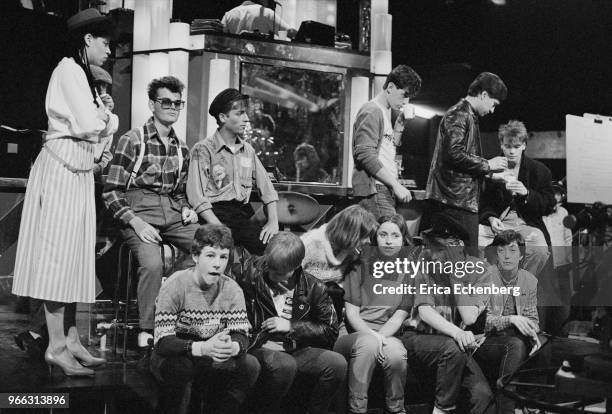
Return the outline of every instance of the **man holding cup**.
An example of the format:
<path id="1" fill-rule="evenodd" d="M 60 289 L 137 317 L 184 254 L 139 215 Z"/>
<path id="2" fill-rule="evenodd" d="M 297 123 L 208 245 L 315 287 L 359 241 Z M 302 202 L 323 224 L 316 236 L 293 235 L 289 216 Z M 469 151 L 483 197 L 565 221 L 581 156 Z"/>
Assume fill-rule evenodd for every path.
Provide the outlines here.
<path id="1" fill-rule="evenodd" d="M 378 218 L 382 216 L 395 214 L 396 201 L 407 203 L 412 199 L 410 191 L 402 186 L 398 179 L 398 166 L 396 162 L 396 150 L 400 143 L 405 120 L 414 118 L 414 107 L 408 101 L 419 93 L 421 85 L 421 78 L 413 69 L 406 65 L 399 65 L 390 72 L 381 90 L 373 99 L 362 106 L 358 112 L 353 127 L 353 157 L 355 163 L 352 180 L 354 195 L 360 199 L 359 204 Z M 391 110 L 402 110 L 393 126 L 391 120 Z"/>
<path id="2" fill-rule="evenodd" d="M 502 172 L 507 166 L 507 158 L 499 156 L 488 160 L 481 156 L 481 145 L 478 118 L 493 113 L 495 107 L 505 100 L 507 93 L 506 86 L 499 76 L 489 72 L 482 72 L 469 86 L 467 96 L 454 106 L 450 108 L 441 120 L 440 124 L 426 188 L 426 198 L 430 201 L 431 223 L 436 233 L 452 233 L 463 241 L 471 255 L 477 256 L 478 228 L 478 207 L 483 180 L 486 175 L 492 176 L 496 172 Z"/>
<path id="3" fill-rule="evenodd" d="M 499 179 L 487 184 L 483 193 L 480 204 L 479 246 L 482 248 L 490 244 L 498 233 L 505 230 L 513 230 L 524 236 L 526 248 L 522 267 L 537 277 L 549 257 L 550 236 L 543 221 L 543 217 L 551 213 L 555 205 L 551 174 L 550 170 L 541 162 L 531 159 L 524 154 L 528 137 L 528 133 L 525 126 L 522 122 L 514 120 L 500 126 L 498 135 L 502 152 L 508 163 L 507 169 L 498 175 Z"/>

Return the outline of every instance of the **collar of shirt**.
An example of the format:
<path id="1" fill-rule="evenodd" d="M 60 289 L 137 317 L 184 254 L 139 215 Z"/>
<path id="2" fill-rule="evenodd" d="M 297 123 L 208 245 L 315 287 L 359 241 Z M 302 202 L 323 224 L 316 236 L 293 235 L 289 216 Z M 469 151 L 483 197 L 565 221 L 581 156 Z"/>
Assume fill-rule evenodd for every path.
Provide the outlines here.
<path id="1" fill-rule="evenodd" d="M 479 120 L 479 118 L 475 112 L 474 108 L 472 106 L 467 99 L 463 98 L 462 100 L 464 104 L 468 109 L 468 111 L 471 117 L 474 121 L 474 122 L 478 124 Z"/>
<path id="2" fill-rule="evenodd" d="M 149 139 L 156 137 L 159 141 L 163 143 L 154 123 L 154 118 L 152 115 L 146 123 L 144 127 L 145 137 Z M 180 147 L 180 144 L 178 138 L 175 133 L 174 129 L 171 126 L 168 136 L 168 142 Z"/>
<path id="3" fill-rule="evenodd" d="M 237 137 L 236 138 L 236 145 L 233 151 L 225 142 L 218 129 L 213 136 L 213 151 L 216 153 L 220 152 L 224 147 L 232 154 L 240 152 L 244 147 L 244 141 Z"/>

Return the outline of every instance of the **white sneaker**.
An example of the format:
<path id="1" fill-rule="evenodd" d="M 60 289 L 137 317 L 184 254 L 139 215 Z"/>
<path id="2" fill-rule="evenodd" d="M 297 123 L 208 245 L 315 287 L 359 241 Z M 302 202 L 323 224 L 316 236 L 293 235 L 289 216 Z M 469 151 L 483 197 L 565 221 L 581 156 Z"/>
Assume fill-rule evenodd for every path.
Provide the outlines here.
<path id="1" fill-rule="evenodd" d="M 149 339 L 153 339 L 153 335 L 150 333 L 145 331 L 141 331 L 138 335 L 138 341 L 137 339 L 138 347 L 141 348 L 145 348 L 149 347 Z"/>

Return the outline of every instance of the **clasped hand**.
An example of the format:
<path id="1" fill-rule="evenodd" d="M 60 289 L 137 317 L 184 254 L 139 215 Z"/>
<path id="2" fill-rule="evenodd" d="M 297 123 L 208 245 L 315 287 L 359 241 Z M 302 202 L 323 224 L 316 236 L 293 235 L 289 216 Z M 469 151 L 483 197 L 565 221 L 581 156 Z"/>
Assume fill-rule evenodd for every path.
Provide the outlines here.
<path id="1" fill-rule="evenodd" d="M 214 362 L 222 362 L 226 361 L 230 358 L 237 355 L 239 351 L 239 345 L 232 340 L 228 330 L 225 330 L 204 341 L 195 342 L 192 346 L 192 354 L 195 356 L 210 356 Z"/>

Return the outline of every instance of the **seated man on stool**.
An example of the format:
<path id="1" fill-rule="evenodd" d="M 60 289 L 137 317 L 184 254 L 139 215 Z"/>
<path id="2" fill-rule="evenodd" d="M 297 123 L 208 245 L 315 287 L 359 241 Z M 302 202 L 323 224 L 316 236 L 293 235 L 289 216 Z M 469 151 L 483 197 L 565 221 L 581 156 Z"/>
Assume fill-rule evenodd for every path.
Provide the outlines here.
<path id="1" fill-rule="evenodd" d="M 526 244 L 525 259 L 522 267 L 537 277 L 543 268 L 549 256 L 550 236 L 544 224 L 542 217 L 551 213 L 555 205 L 550 170 L 541 162 L 531 159 L 524 154 L 528 135 L 525 125 L 519 121 L 511 121 L 499 127 L 499 141 L 504 155 L 508 160 L 508 168 L 503 173 L 495 174 L 492 181 L 487 181 L 480 203 L 479 245 L 481 249 L 488 245 L 497 233 L 504 230 L 515 230 L 523 236 Z"/>
<path id="2" fill-rule="evenodd" d="M 229 227 L 237 244 L 243 246 L 252 254 L 262 255 L 267 242 L 279 229 L 276 207 L 278 196 L 265 169 L 257 156 L 253 147 L 241 138 L 249 119 L 246 112 L 248 96 L 242 94 L 236 89 L 228 88 L 218 94 L 213 100 L 209 109 L 209 114 L 217 119 L 218 129 L 214 134 L 195 144 L 191 151 L 191 161 L 187 184 L 187 193 L 189 201 L 201 219 L 211 224 L 223 224 Z M 255 214 L 249 202 L 254 180 L 261 193 L 261 199 L 267 209 L 268 221 L 263 227 L 249 219 Z"/>
<path id="3" fill-rule="evenodd" d="M 537 279 L 527 271 L 519 268 L 519 263 L 525 253 L 525 242 L 520 234 L 512 230 L 506 230 L 497 234 L 491 244 L 497 256 L 497 265 L 490 268 L 492 285 L 509 288 L 509 294 L 492 294 L 488 300 L 485 327 L 487 338 L 474 354 L 475 359 L 479 363 L 490 382 L 505 384 L 526 358 L 532 349 L 538 350 L 540 343 L 537 334 L 539 330 L 539 322 L 537 308 Z M 514 414 L 515 403 L 500 392 L 498 396 L 498 413 L 507 414 Z"/>
<path id="4" fill-rule="evenodd" d="M 177 120 L 185 102 L 181 100 L 184 84 L 175 77 L 167 76 L 152 81 L 148 87 L 149 107 L 153 115 L 142 128 L 133 129 L 127 132 L 119 139 L 114 156 L 109 165 L 109 172 L 102 196 L 106 206 L 120 223 L 120 234 L 136 257 L 138 264 L 138 286 L 137 291 L 140 331 L 138 338 L 138 347 L 147 347 L 154 325 L 154 306 L 162 281 L 163 264 L 160 252 L 160 242 L 167 241 L 188 252 L 198 226 L 197 215 L 187 203 L 184 188 L 188 169 L 189 151 L 185 143 L 177 137 L 172 126 Z M 144 144 L 144 153 L 140 152 Z M 139 159 L 140 167 L 136 169 Z"/>
<path id="5" fill-rule="evenodd" d="M 290 232 L 280 232 L 271 239 L 262 257 L 252 257 L 242 261 L 241 266 L 232 266 L 232 273 L 244 293 L 248 316 L 254 332 L 249 352 L 257 358 L 261 365 L 261 373 L 255 389 L 256 400 L 251 405 L 256 412 L 265 414 L 287 412 L 281 409 L 281 402 L 292 386 L 294 378 L 299 381 L 306 380 L 314 381 L 314 387 L 306 392 L 306 408 L 309 414 L 326 414 L 345 380 L 347 364 L 343 356 L 331 350 L 338 335 L 338 320 L 333 303 L 326 290 L 326 286 L 304 271 L 301 266 L 305 253 L 305 248 L 300 238 Z M 295 386 L 291 390 L 303 395 L 305 390 Z"/>

